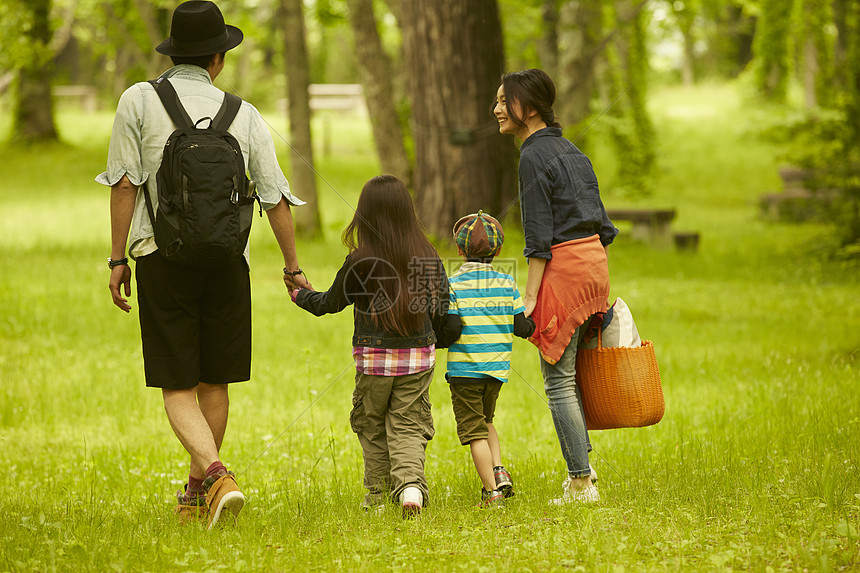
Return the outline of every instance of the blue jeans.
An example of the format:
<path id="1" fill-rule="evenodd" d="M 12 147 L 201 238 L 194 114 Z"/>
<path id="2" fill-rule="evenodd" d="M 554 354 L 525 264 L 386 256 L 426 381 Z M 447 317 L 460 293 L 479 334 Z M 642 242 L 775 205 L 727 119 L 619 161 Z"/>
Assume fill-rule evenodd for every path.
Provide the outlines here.
<path id="1" fill-rule="evenodd" d="M 569 476 L 573 478 L 582 478 L 590 475 L 589 459 L 588 454 L 592 449 L 587 432 L 579 388 L 576 383 L 575 368 L 577 348 L 583 328 L 579 326 L 574 333 L 562 356 L 556 364 L 550 364 L 541 357 L 540 362 L 548 402 L 564 459 L 567 465 Z"/>

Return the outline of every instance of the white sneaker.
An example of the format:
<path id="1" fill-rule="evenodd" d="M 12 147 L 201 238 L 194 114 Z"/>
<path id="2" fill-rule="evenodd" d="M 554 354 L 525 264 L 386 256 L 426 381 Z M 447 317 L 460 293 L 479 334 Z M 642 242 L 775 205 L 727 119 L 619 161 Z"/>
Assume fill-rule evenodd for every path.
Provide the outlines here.
<path id="1" fill-rule="evenodd" d="M 420 513 L 423 505 L 423 495 L 420 489 L 413 486 L 408 486 L 400 493 L 400 499 L 402 507 L 402 512 L 403 518 L 406 518 L 414 516 Z"/>
<path id="2" fill-rule="evenodd" d="M 598 479 L 596 470 L 589 463 L 589 468 L 591 473 L 590 475 L 592 484 L 596 486 Z"/>
<path id="3" fill-rule="evenodd" d="M 550 503 L 554 505 L 562 505 L 570 503 L 581 503 L 585 504 L 598 502 L 600 498 L 597 488 L 593 483 L 581 489 L 575 489 L 572 487 L 573 481 L 571 478 L 567 478 L 563 484 L 563 493 L 561 497 L 551 500 Z"/>

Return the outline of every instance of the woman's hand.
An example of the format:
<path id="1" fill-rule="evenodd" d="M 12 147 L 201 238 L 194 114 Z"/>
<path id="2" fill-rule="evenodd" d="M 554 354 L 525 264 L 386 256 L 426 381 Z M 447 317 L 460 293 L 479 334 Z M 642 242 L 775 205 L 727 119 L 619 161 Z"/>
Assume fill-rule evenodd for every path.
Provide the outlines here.
<path id="1" fill-rule="evenodd" d="M 524 315 L 527 317 L 531 316 L 532 312 L 533 312 L 536 305 L 537 299 L 536 297 L 531 297 L 527 295 L 523 297 L 523 301 L 525 308 Z"/>
<path id="2" fill-rule="evenodd" d="M 538 295 L 547 260 L 540 258 L 529 258 L 527 282 L 525 292 L 522 297 L 525 308 L 524 314 L 528 318 L 532 313 L 536 305 Z"/>

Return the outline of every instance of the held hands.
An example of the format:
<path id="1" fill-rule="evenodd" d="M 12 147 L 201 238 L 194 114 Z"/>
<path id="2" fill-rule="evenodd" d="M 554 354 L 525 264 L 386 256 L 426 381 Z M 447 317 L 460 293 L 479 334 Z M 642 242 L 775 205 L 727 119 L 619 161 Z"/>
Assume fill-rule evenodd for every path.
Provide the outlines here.
<path id="1" fill-rule="evenodd" d="M 127 297 L 131 295 L 131 270 L 127 264 L 122 264 L 112 268 L 109 281 L 109 287 L 114 305 L 128 314 L 132 307 L 128 303 Z M 121 292 L 121 287 L 124 287 L 123 292 Z"/>
<path id="2" fill-rule="evenodd" d="M 536 305 L 536 301 L 537 297 L 527 295 L 527 294 L 523 296 L 523 301 L 525 308 L 524 314 L 526 317 L 530 317 L 534 310 Z"/>
<path id="3" fill-rule="evenodd" d="M 292 291 L 302 288 L 310 290 L 314 290 L 313 287 L 301 269 L 291 271 L 284 267 L 284 274 L 283 279 L 288 292 L 290 292 L 292 297 Z"/>

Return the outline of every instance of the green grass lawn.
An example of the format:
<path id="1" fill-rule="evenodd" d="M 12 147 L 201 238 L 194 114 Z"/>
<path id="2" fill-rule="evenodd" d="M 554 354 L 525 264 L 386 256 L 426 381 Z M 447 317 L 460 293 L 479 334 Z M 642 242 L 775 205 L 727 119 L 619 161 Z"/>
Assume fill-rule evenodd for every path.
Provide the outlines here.
<path id="1" fill-rule="evenodd" d="M 172 515 L 174 493 L 187 478 L 187 460 L 166 421 L 159 391 L 144 388 L 137 319 L 113 308 L 107 289 L 109 242 L 108 191 L 92 181 L 104 167 L 111 114 L 60 114 L 65 145 L 34 149 L 1 148 L 5 167 L 0 192 L 0 463 L 0 571 L 377 571 L 636 571 L 671 570 L 836 571 L 860 569 L 860 441 L 858 268 L 826 257 L 833 230 L 826 226 L 765 223 L 756 216 L 757 195 L 778 189 L 779 150 L 755 137 L 756 108 L 729 85 L 659 91 L 650 102 L 659 136 L 659 172 L 654 195 L 638 203 L 677 208 L 676 228 L 702 233 L 698 254 L 653 250 L 621 236 L 610 249 L 611 290 L 630 304 L 642 336 L 654 340 L 664 384 L 667 415 L 655 427 L 592 432 L 592 462 L 600 476 L 601 504 L 588 507 L 550 507 L 547 501 L 560 493 L 564 467 L 543 392 L 536 350 L 523 340 L 515 340 L 512 379 L 500 396 L 497 417 L 505 462 L 514 475 L 517 494 L 502 512 L 476 510 L 480 485 L 466 449 L 457 442 L 441 350 L 431 396 L 437 434 L 426 453 L 432 505 L 418 520 L 403 522 L 394 507 L 380 516 L 361 512 L 361 452 L 347 421 L 353 383 L 350 313 L 318 319 L 292 306 L 281 282 L 279 253 L 263 218 L 251 233 L 254 328 L 253 381 L 235 386 L 223 459 L 237 473 L 248 500 L 236 526 L 210 532 L 178 525 Z M 363 182 L 378 171 L 367 124 L 335 117 L 331 154 L 317 153 L 326 241 L 299 244 L 300 260 L 317 288 L 327 288 L 346 252 L 338 240 Z M 599 123 L 594 129 L 594 163 L 609 207 L 632 202 L 614 193 L 612 158 Z M 503 256 L 518 259 L 523 240 L 516 221 L 509 221 Z M 526 265 L 519 259 L 517 279 L 524 286 Z M 0 133 L 8 132 L 8 116 L 0 112 Z M 455 257 L 450 245 L 439 245 L 443 258 Z M 287 158 L 287 146 L 276 134 L 280 157 Z"/>

